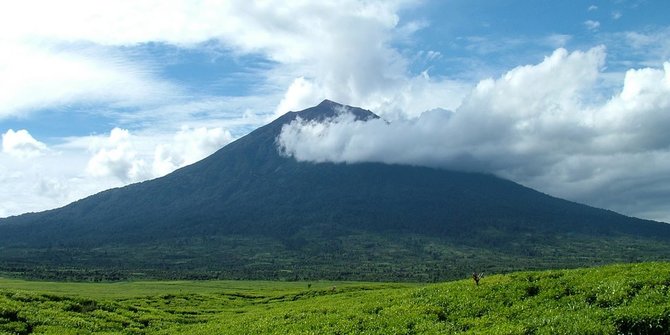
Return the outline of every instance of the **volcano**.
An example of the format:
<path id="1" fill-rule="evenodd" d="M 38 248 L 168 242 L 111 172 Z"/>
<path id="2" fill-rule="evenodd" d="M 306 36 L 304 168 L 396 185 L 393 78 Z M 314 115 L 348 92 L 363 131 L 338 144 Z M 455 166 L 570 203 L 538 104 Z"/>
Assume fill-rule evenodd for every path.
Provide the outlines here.
<path id="1" fill-rule="evenodd" d="M 585 266 L 616 262 L 670 260 L 670 225 L 626 216 L 553 197 L 493 175 L 414 166 L 362 163 L 353 164 L 300 162 L 279 152 L 276 140 L 283 126 L 298 118 L 322 123 L 342 112 L 353 113 L 356 119 L 363 121 L 379 117 L 370 111 L 325 100 L 317 106 L 298 112 L 290 112 L 224 147 L 205 159 L 160 178 L 105 191 L 57 209 L 0 219 L 0 271 L 29 277 L 84 279 L 90 278 L 119 279 L 135 277 L 176 278 L 407 280 L 429 281 L 460 277 L 472 271 L 503 272 L 512 270 Z"/>

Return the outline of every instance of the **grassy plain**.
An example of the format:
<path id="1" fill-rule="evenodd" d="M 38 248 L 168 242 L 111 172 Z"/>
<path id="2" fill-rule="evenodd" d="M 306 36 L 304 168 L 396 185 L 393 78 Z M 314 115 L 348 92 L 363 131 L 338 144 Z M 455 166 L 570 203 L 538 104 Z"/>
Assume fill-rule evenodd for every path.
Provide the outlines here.
<path id="1" fill-rule="evenodd" d="M 42 282 L 0 278 L 0 334 L 670 334 L 670 263 L 639 263 L 580 269 L 527 272 L 486 276 L 478 287 L 470 279 L 434 284 L 335 282 L 220 281 L 172 281 L 93 283 Z"/>

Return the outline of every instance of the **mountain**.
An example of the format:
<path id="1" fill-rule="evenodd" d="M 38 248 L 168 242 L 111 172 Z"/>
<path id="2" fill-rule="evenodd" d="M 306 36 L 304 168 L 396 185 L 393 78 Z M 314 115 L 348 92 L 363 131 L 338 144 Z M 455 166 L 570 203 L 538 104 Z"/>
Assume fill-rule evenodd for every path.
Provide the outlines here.
<path id="1" fill-rule="evenodd" d="M 348 164 L 299 162 L 278 152 L 275 141 L 283 126 L 299 117 L 305 120 L 324 121 L 345 109 L 361 121 L 378 117 L 372 112 L 326 100 L 318 105 L 299 112 L 290 112 L 228 145 L 201 161 L 160 178 L 102 192 L 58 209 L 0 220 L 0 272 L 40 278 L 95 278 L 112 279 L 134 277 L 297 279 L 433 280 L 458 277 L 472 271 L 502 271 L 556 267 L 572 267 L 617 262 L 670 259 L 670 225 L 628 217 L 612 212 L 558 199 L 492 175 L 421 167 L 372 163 Z"/>

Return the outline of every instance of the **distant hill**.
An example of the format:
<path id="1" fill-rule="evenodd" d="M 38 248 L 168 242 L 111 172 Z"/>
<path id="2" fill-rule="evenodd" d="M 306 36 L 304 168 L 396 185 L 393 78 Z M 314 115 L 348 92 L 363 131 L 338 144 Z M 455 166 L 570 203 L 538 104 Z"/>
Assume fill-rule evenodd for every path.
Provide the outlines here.
<path id="1" fill-rule="evenodd" d="M 299 162 L 278 153 L 275 141 L 282 127 L 296 118 L 319 121 L 334 116 L 343 106 L 327 100 L 314 107 L 298 112 L 290 112 L 228 145 L 201 161 L 160 178 L 102 192 L 58 209 L 0 220 L 0 271 L 31 277 L 80 278 L 94 277 L 112 279 L 132 276 L 196 278 L 205 277 L 285 279 L 319 278 L 389 280 L 432 280 L 456 277 L 473 270 L 505 271 L 554 267 L 572 267 L 617 262 L 670 259 L 670 225 L 628 217 L 616 213 L 555 198 L 492 175 L 409 166 L 374 163 L 347 164 Z M 378 117 L 370 111 L 347 106 L 347 110 L 362 120 Z"/>

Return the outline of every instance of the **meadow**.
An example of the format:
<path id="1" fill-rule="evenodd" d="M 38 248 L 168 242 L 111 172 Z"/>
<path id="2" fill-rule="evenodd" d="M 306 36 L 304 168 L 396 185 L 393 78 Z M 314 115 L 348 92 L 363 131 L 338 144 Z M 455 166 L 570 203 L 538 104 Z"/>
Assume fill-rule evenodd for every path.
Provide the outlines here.
<path id="1" fill-rule="evenodd" d="M 88 283 L 29 281 L 14 279 L 0 279 L 0 334 L 670 334 L 670 262 L 627 264 L 569 270 L 537 271 L 485 276 L 477 287 L 471 279 L 432 284 L 349 282 L 229 281 L 155 281 Z"/>

